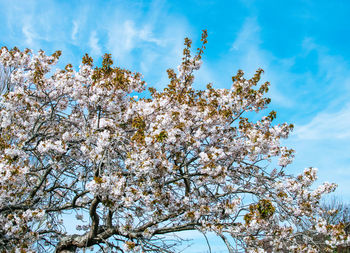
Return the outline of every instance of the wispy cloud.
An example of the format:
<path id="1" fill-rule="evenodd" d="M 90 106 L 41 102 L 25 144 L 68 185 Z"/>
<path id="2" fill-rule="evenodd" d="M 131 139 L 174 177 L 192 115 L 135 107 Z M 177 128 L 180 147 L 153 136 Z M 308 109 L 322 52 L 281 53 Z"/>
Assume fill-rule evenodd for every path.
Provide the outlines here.
<path id="1" fill-rule="evenodd" d="M 328 49 L 324 46 L 318 44 L 311 38 L 309 37 L 304 39 L 303 43 L 303 47 L 306 54 L 316 53 L 317 57 L 317 70 L 312 77 L 313 80 L 307 80 L 311 83 L 312 82 L 314 83 L 313 87 L 314 87 L 313 91 L 320 95 L 321 99 L 327 100 L 327 104 L 322 106 L 326 109 L 330 109 L 326 107 L 335 107 L 339 108 L 348 102 L 349 98 L 350 90 L 350 63 L 344 59 L 341 55 L 335 54 Z"/>
<path id="2" fill-rule="evenodd" d="M 78 21 L 74 20 L 73 22 L 73 26 L 71 35 L 71 39 L 74 41 L 78 40 L 77 39 L 77 35 L 79 28 L 79 26 Z"/>
<path id="3" fill-rule="evenodd" d="M 149 42 L 154 43 L 159 46 L 164 46 L 164 40 L 156 38 L 152 31 L 152 27 L 149 26 L 151 25 L 146 25 L 139 31 L 139 35 L 140 39 L 146 42 Z"/>
<path id="4" fill-rule="evenodd" d="M 99 39 L 98 39 L 96 31 L 92 31 L 90 35 L 89 41 L 89 45 L 91 50 L 91 54 L 96 57 L 96 56 L 99 57 L 102 55 L 102 50 L 99 44 Z"/>
<path id="5" fill-rule="evenodd" d="M 136 24 L 134 20 L 129 19 L 122 22 L 117 22 L 112 25 L 108 31 L 109 35 L 108 47 L 112 50 L 113 55 L 120 60 L 130 64 L 130 55 L 137 49 L 141 49 L 141 51 L 156 47 L 161 47 L 166 46 L 166 41 L 160 36 L 156 37 L 153 33 L 154 28 L 149 24 Z M 151 50 L 155 53 L 157 53 L 157 50 Z"/>
<path id="6" fill-rule="evenodd" d="M 31 48 L 34 47 L 34 41 L 37 37 L 30 23 L 28 22 L 29 23 L 25 23 L 22 28 L 22 31 L 25 38 L 25 42 L 27 45 L 27 46 Z"/>
<path id="7" fill-rule="evenodd" d="M 302 140 L 336 140 L 336 139 L 340 140 L 349 139 L 350 137 L 350 104 L 346 104 L 341 110 L 332 113 L 326 112 L 321 112 L 314 117 L 311 121 L 304 125 L 296 125 L 295 135 Z"/>
<path id="8" fill-rule="evenodd" d="M 261 29 L 257 22 L 256 18 L 251 17 L 246 19 L 231 48 L 231 50 L 240 50 L 244 51 L 249 48 L 259 48 L 260 42 L 261 44 L 260 34 L 259 34 Z"/>

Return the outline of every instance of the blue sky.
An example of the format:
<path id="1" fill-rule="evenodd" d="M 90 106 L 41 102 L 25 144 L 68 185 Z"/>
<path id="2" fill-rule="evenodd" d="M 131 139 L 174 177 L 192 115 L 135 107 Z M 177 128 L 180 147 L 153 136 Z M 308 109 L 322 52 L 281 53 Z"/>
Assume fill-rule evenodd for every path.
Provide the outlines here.
<path id="1" fill-rule="evenodd" d="M 180 61 L 184 36 L 192 38 L 195 46 L 199 45 L 201 30 L 207 28 L 209 36 L 202 69 L 197 74 L 196 87 L 202 88 L 211 81 L 217 88 L 229 88 L 231 77 L 239 69 L 243 69 L 249 78 L 259 66 L 265 70 L 264 79 L 272 83 L 269 95 L 272 99 L 271 109 L 278 111 L 278 121 L 292 123 L 296 126 L 293 134 L 286 143 L 297 151 L 295 161 L 289 168 L 290 172 L 297 173 L 310 166 L 319 167 L 319 181 L 337 182 L 339 187 L 336 192 L 346 203 L 350 201 L 350 31 L 350 2 L 324 0 L 304 1 L 256 1 L 252 0 L 232 1 L 210 1 L 200 0 L 178 1 L 43 1 L 32 1 L 0 0 L 0 46 L 40 49 L 50 53 L 56 50 L 63 50 L 62 66 L 69 62 L 78 67 L 82 55 L 87 52 L 96 59 L 101 59 L 101 55 L 106 52 L 113 54 L 116 64 L 142 73 L 147 83 L 160 89 L 165 87 L 167 80 L 165 70 L 170 67 L 176 68 Z"/>

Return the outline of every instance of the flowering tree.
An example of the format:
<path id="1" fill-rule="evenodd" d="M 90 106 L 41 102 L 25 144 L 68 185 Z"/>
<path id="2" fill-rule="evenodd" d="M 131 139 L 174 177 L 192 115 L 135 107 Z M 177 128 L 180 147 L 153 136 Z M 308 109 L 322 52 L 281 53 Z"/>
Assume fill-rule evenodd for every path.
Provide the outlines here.
<path id="1" fill-rule="evenodd" d="M 0 248 L 6 251 L 19 248 L 24 252 L 72 252 L 89 247 L 103 251 L 177 252 L 181 240 L 174 240 L 176 232 L 194 230 L 204 233 L 211 232 L 222 238 L 230 252 L 235 248 L 253 252 L 262 252 L 267 246 L 275 251 L 286 250 L 290 252 L 318 252 L 318 246 L 312 243 L 312 236 L 299 236 L 298 225 L 307 222 L 313 232 L 326 236 L 329 249 L 349 241 L 341 225 L 327 225 L 320 215 L 319 201 L 323 194 L 334 190 L 336 185 L 326 183 L 313 190 L 311 186 L 316 179 L 316 169 L 310 167 L 297 177 L 285 174 L 286 167 L 292 160 L 294 151 L 280 145 L 280 138 L 287 138 L 293 126 L 286 124 L 272 125 L 276 113 L 272 111 L 256 123 L 245 117 L 247 112 L 258 112 L 266 108 L 271 99 L 264 97 L 270 83 L 258 84 L 262 70 L 258 70 L 252 79 L 245 79 L 241 70 L 234 78 L 231 89 L 215 89 L 209 84 L 205 90 L 193 90 L 194 71 L 200 68 L 202 55 L 206 42 L 206 31 L 202 38 L 203 46 L 191 57 L 191 41 L 186 38 L 183 60 L 177 71 L 168 70 L 170 83 L 162 92 L 150 87 L 150 98 L 136 98 L 134 92 L 143 93 L 146 87 L 139 74 L 114 66 L 110 55 L 106 54 L 101 67 L 93 67 L 93 61 L 88 55 L 84 56 L 78 72 L 69 64 L 62 70 L 52 70 L 61 55 L 59 51 L 48 57 L 42 50 L 35 54 L 30 50 L 2 49 L 0 53 L 0 63 L 11 71 L 11 89 L 7 89 L 0 99 L 0 174 Z M 77 230 L 64 229 L 76 218 Z M 279 165 L 268 166 L 272 157 L 279 157 Z M 62 214 L 69 214 L 68 218 L 62 219 Z"/>

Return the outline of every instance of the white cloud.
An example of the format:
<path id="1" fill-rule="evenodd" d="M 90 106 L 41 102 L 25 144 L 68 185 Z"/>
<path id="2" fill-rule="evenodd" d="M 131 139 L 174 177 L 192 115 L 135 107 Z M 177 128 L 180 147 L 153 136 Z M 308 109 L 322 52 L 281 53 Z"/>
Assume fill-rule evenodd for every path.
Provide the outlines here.
<path id="1" fill-rule="evenodd" d="M 112 51 L 113 55 L 119 60 L 127 64 L 131 64 L 133 59 L 131 58 L 133 51 L 137 49 L 141 49 L 141 51 L 145 51 L 157 53 L 157 50 L 148 50 L 151 48 L 158 47 L 162 47 L 166 45 L 164 38 L 158 38 L 154 35 L 153 31 L 154 27 L 147 23 L 142 25 L 136 24 L 134 20 L 128 19 L 122 22 L 117 22 L 110 27 L 108 32 L 109 36 L 108 46 Z"/>
<path id="2" fill-rule="evenodd" d="M 22 28 L 23 35 L 25 36 L 25 42 L 28 47 L 33 47 L 34 41 L 34 40 L 36 37 L 36 36 L 30 23 L 25 23 Z"/>
<path id="3" fill-rule="evenodd" d="M 140 39 L 146 41 L 146 42 L 150 42 L 154 43 L 159 46 L 163 46 L 164 45 L 164 41 L 160 39 L 155 38 L 152 32 L 152 27 L 151 29 L 150 25 L 146 25 L 139 31 L 139 35 Z"/>
<path id="4" fill-rule="evenodd" d="M 261 29 L 256 20 L 256 18 L 251 18 L 251 17 L 246 19 L 237 37 L 232 46 L 231 50 L 244 50 L 248 48 L 253 48 L 251 47 L 257 48 L 261 42 L 259 34 Z"/>
<path id="5" fill-rule="evenodd" d="M 77 35 L 79 28 L 79 26 L 78 21 L 74 20 L 73 22 L 73 26 L 71 35 L 71 39 L 74 41 L 77 40 Z"/>
<path id="6" fill-rule="evenodd" d="M 92 31 L 94 32 L 91 32 L 89 40 L 89 45 L 91 49 L 91 54 L 94 56 L 98 56 L 98 57 L 102 56 L 102 50 L 100 46 L 99 45 L 99 39 L 98 39 L 96 31 Z"/>
<path id="7" fill-rule="evenodd" d="M 318 70 L 316 74 L 312 78 L 311 82 L 318 82 L 314 85 L 315 87 L 315 91 L 320 92 L 326 97 L 330 99 L 329 104 L 327 106 L 339 108 L 345 104 L 349 101 L 350 87 L 350 67 L 349 62 L 344 59 L 342 55 L 338 55 L 332 54 L 329 49 L 325 47 L 314 42 L 313 38 L 305 38 L 303 42 L 303 46 L 306 55 L 314 51 L 317 55 L 317 64 Z"/>
<path id="8" fill-rule="evenodd" d="M 295 134 L 299 139 L 306 140 L 323 140 L 327 139 L 331 140 L 338 139 L 350 139 L 350 104 L 346 104 L 341 110 L 331 113 L 321 112 L 314 117 L 310 122 L 304 125 L 296 125 L 295 130 Z"/>

